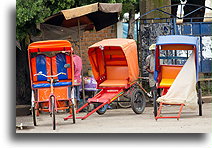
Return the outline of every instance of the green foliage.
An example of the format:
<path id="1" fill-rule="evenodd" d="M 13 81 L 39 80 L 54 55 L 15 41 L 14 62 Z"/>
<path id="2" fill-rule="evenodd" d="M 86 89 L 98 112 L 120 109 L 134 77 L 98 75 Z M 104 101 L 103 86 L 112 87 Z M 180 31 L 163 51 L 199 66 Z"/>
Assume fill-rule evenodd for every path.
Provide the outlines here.
<path id="1" fill-rule="evenodd" d="M 124 13 L 128 12 L 132 9 L 134 9 L 136 13 L 139 12 L 139 1 L 137 0 L 123 0 L 123 8 L 122 12 Z"/>
<path id="2" fill-rule="evenodd" d="M 44 19 L 47 17 L 60 11 L 60 10 L 72 8 L 70 7 L 74 6 L 75 0 L 17 0 L 16 3 L 16 39 L 20 41 L 24 39 L 27 35 L 27 34 L 31 34 L 35 32 L 36 30 L 36 24 L 44 22 Z"/>
<path id="3" fill-rule="evenodd" d="M 51 15 L 57 13 L 62 10 L 67 9 L 73 8 L 74 4 L 75 4 L 75 0 L 45 0 L 45 6 L 50 9 L 51 13 Z"/>

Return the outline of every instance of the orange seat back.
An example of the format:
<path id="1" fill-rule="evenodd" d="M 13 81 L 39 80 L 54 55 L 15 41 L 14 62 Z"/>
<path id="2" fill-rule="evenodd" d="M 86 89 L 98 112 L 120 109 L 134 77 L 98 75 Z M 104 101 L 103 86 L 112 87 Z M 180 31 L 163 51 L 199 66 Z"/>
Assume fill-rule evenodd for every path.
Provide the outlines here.
<path id="1" fill-rule="evenodd" d="M 180 66 L 176 65 L 178 66 L 174 65 L 162 65 L 161 68 L 161 78 L 164 79 L 175 79 L 178 74 L 180 71 L 182 67 L 183 66 Z"/>
<path id="2" fill-rule="evenodd" d="M 128 80 L 129 76 L 128 67 L 126 66 L 106 66 L 106 74 L 107 80 Z"/>

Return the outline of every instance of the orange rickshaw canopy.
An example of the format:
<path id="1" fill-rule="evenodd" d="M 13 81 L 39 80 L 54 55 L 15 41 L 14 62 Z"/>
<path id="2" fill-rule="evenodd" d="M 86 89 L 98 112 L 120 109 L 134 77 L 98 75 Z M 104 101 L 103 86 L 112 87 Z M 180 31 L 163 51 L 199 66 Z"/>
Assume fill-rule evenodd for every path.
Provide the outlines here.
<path id="1" fill-rule="evenodd" d="M 35 42 L 30 44 L 28 48 L 29 52 L 41 52 L 54 51 L 69 50 L 73 51 L 72 46 L 70 42 L 66 40 L 47 40 L 45 41 L 41 41 Z"/>
<path id="2" fill-rule="evenodd" d="M 104 74 L 105 68 L 105 63 L 114 64 L 118 65 L 123 66 L 123 65 L 128 67 L 129 82 L 131 82 L 138 79 L 139 71 L 138 63 L 137 48 L 136 42 L 132 39 L 127 39 L 119 38 L 117 39 L 106 39 L 96 43 L 89 47 L 89 49 L 88 53 L 92 69 L 93 74 L 96 80 L 103 74 Z M 119 52 L 119 57 L 116 57 L 116 59 L 125 59 L 121 61 L 115 61 L 107 62 L 107 54 L 110 53 L 116 53 L 114 52 Z M 104 47 L 104 50 L 101 49 L 101 47 Z M 121 54 L 120 55 L 120 50 L 123 53 Z M 99 51 L 100 52 L 95 52 L 95 51 Z M 100 59 L 103 58 L 105 59 Z"/>

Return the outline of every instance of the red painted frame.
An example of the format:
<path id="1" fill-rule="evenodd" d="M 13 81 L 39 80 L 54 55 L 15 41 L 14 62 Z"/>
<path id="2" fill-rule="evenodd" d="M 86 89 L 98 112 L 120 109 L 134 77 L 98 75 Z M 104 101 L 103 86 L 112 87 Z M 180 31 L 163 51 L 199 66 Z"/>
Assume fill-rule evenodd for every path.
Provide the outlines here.
<path id="1" fill-rule="evenodd" d="M 157 120 L 160 118 L 177 118 L 178 121 L 181 115 L 184 104 L 174 104 L 162 103 L 161 101 L 157 112 L 157 116 L 154 118 Z M 179 112 L 177 116 L 165 116 L 163 117 L 161 116 L 161 112 L 163 105 L 176 105 L 180 106 L 180 108 Z M 160 52 L 159 45 L 156 46 L 155 59 L 155 68 L 158 72 L 159 71 L 157 79 L 158 83 L 160 80 L 159 75 L 160 77 L 160 61 L 158 57 L 159 57 Z M 158 87 L 158 85 L 156 85 L 158 89 L 159 88 L 163 88 L 163 90 L 161 94 L 162 95 L 164 95 L 168 92 L 169 88 L 170 87 Z M 195 54 L 195 62 L 197 57 L 196 54 L 196 46 L 193 46 L 193 50 Z"/>

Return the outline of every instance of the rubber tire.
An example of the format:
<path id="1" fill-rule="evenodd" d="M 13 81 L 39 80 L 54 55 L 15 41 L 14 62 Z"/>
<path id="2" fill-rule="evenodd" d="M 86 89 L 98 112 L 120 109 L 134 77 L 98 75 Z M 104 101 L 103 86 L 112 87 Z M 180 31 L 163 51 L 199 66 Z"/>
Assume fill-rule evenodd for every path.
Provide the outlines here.
<path id="1" fill-rule="evenodd" d="M 104 105 L 103 107 L 96 111 L 99 115 L 103 115 L 107 110 L 108 104 Z M 95 103 L 94 106 L 96 108 L 100 105 L 102 104 L 100 103 Z"/>
<path id="2" fill-rule="evenodd" d="M 200 88 L 198 90 L 198 98 L 199 112 L 199 116 L 202 116 L 202 92 Z"/>
<path id="3" fill-rule="evenodd" d="M 130 108 L 131 106 L 131 102 L 129 98 L 125 97 L 123 95 L 119 97 L 118 97 L 117 101 L 118 99 L 118 102 L 117 102 L 120 107 L 123 108 Z M 119 102 L 119 101 L 124 100 L 125 100 L 128 99 L 129 100 L 129 104 L 128 102 Z"/>
<path id="4" fill-rule="evenodd" d="M 73 104 L 71 108 L 72 110 L 72 114 L 73 124 L 77 123 L 76 122 L 75 109 Z"/>
<path id="5" fill-rule="evenodd" d="M 134 89 L 132 93 L 131 100 L 131 106 L 133 111 L 137 114 L 142 114 L 146 106 L 146 98 L 143 92 L 144 91 L 142 91 L 139 89 Z M 140 99 L 138 98 L 139 96 L 137 95 L 140 95 Z M 140 101 L 138 102 L 135 101 Z M 139 107 L 138 104 L 138 103 L 139 103 Z M 138 99 L 140 100 L 137 100 Z"/>
<path id="6" fill-rule="evenodd" d="M 154 111 L 153 111 L 155 118 L 157 116 L 158 106 L 158 104 L 156 100 L 157 100 L 157 90 L 154 90 L 153 93 L 153 107 Z"/>
<path id="7" fill-rule="evenodd" d="M 55 101 L 53 100 L 55 100 L 54 96 L 49 97 L 51 98 L 51 106 L 52 114 L 51 112 L 52 118 L 52 122 L 53 130 L 57 129 L 56 128 L 56 124 L 55 113 Z"/>
<path id="8" fill-rule="evenodd" d="M 37 126 L 36 117 L 35 111 L 35 107 L 32 107 L 32 112 L 33 122 L 34 126 Z"/>

